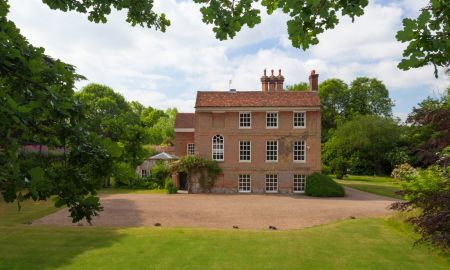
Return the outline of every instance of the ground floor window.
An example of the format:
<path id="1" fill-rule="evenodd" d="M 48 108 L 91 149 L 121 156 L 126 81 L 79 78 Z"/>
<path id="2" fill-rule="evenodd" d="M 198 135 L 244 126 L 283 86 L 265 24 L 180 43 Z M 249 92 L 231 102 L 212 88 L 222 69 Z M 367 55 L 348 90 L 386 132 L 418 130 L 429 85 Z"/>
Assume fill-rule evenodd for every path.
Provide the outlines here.
<path id="1" fill-rule="evenodd" d="M 187 146 L 187 155 L 194 155 L 195 153 L 195 144 L 193 143 L 188 143 Z"/>
<path id="2" fill-rule="evenodd" d="M 278 190 L 278 179 L 277 175 L 273 174 L 270 174 L 266 175 L 266 192 L 277 192 Z"/>
<path id="3" fill-rule="evenodd" d="M 293 184 L 293 191 L 296 193 L 303 193 L 305 190 L 306 183 L 306 179 L 305 175 L 294 175 Z"/>
<path id="4" fill-rule="evenodd" d="M 250 175 L 246 174 L 243 174 L 239 175 L 239 185 L 238 183 L 239 188 L 239 192 L 251 192 L 251 179 Z"/>
<path id="5" fill-rule="evenodd" d="M 148 170 L 144 169 L 142 169 L 141 172 L 141 177 L 144 178 L 150 176 L 148 174 Z"/>

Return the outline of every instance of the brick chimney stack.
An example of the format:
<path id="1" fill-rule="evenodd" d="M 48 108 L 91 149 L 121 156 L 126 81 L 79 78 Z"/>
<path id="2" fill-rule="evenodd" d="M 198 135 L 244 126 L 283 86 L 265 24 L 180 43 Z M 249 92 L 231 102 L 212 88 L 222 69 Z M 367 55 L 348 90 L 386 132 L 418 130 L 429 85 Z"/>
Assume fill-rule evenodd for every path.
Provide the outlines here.
<path id="1" fill-rule="evenodd" d="M 267 92 L 268 90 L 268 86 L 269 80 L 267 75 L 266 74 L 266 69 L 264 69 L 264 73 L 262 77 L 261 78 L 262 88 L 262 92 Z"/>
<path id="2" fill-rule="evenodd" d="M 274 74 L 274 70 L 271 70 L 271 75 L 267 77 L 266 70 L 267 69 L 264 69 L 264 73 L 262 77 L 261 78 L 262 88 L 262 92 L 282 92 L 283 88 L 284 78 L 281 73 L 281 69 L 279 69 L 279 73 L 276 77 Z"/>
<path id="3" fill-rule="evenodd" d="M 312 70 L 310 75 L 309 78 L 309 91 L 316 92 L 318 91 L 318 80 L 319 74 L 316 74 L 315 71 L 316 70 Z"/>
<path id="4" fill-rule="evenodd" d="M 277 81 L 276 90 L 278 92 L 282 92 L 283 90 L 284 77 L 283 77 L 281 73 L 281 69 L 279 69 L 279 73 L 277 77 Z"/>

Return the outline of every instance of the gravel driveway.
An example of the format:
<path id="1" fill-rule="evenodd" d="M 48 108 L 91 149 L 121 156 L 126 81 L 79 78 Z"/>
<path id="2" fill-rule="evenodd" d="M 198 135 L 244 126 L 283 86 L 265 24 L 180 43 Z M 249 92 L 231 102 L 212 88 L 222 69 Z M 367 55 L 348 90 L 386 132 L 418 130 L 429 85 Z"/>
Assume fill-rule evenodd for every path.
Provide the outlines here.
<path id="1" fill-rule="evenodd" d="M 183 194 L 170 195 L 154 194 L 119 194 L 102 196 L 101 201 L 104 208 L 99 217 L 94 218 L 92 226 L 124 227 L 145 226 L 152 226 L 156 223 L 160 223 L 164 227 L 191 227 L 230 228 L 235 227 L 251 229 L 266 229 L 271 225 L 281 229 L 291 229 L 307 227 L 347 218 L 351 216 L 358 218 L 362 217 L 386 215 L 390 212 L 387 208 L 395 199 L 380 196 L 352 189 L 346 188 L 347 196 L 343 198 L 314 198 L 302 195 L 254 195 Z M 72 224 L 67 209 L 64 209 L 33 222 L 33 224 L 41 224 L 75 226 L 81 224 Z"/>

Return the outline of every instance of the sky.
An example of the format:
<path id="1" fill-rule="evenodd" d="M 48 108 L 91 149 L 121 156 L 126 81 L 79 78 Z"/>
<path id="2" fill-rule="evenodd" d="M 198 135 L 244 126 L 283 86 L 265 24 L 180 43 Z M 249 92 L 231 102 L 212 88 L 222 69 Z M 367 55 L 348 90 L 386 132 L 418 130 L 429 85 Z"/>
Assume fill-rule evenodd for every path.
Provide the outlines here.
<path id="1" fill-rule="evenodd" d="M 113 11 L 106 24 L 96 24 L 87 20 L 87 15 L 74 12 L 64 12 L 50 9 L 40 0 L 9 0 L 11 8 L 8 16 L 34 46 L 44 47 L 47 54 L 77 67 L 77 72 L 88 78 L 76 84 L 78 89 L 91 82 L 108 85 L 125 96 L 128 101 L 135 100 L 147 106 L 163 109 L 175 107 L 182 112 L 194 112 L 196 90 L 228 90 L 231 79 L 233 88 L 240 90 L 260 90 L 260 77 L 264 69 L 282 69 L 286 85 L 308 80 L 309 73 L 313 69 L 320 74 L 319 79 L 340 78 L 349 84 L 358 76 L 374 77 L 384 82 L 390 92 L 390 97 L 395 101 L 394 114 L 404 120 L 414 106 L 428 96 L 438 97 L 450 83 L 449 79 L 441 73 L 439 79 L 434 78 L 432 66 L 402 72 L 396 67 L 406 45 L 396 41 L 395 33 L 402 28 L 402 18 L 416 16 L 420 8 L 426 4 L 427 0 L 371 0 L 363 16 L 357 18 L 353 24 L 349 18 L 341 18 L 340 23 L 335 29 L 327 31 L 319 36 L 319 44 L 305 51 L 293 47 L 288 39 L 286 22 L 288 17 L 280 11 L 269 16 L 262 10 L 262 23 L 251 29 L 245 28 L 232 40 L 222 41 L 216 40 L 211 26 L 203 23 L 199 8 L 193 1 L 155 0 L 155 10 L 165 13 L 172 23 L 165 33 L 142 27 L 133 27 L 126 22 L 126 12 Z"/>

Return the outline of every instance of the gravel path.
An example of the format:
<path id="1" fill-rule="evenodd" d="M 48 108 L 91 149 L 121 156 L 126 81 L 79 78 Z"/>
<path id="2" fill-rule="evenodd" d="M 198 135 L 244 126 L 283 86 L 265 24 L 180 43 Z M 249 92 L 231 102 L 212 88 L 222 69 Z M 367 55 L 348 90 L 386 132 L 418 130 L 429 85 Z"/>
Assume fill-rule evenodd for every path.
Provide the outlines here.
<path id="1" fill-rule="evenodd" d="M 181 194 L 172 195 L 148 194 L 118 194 L 102 196 L 101 201 L 104 208 L 99 217 L 94 218 L 92 226 L 119 227 L 152 226 L 156 223 L 160 223 L 164 227 L 192 227 L 231 228 L 235 226 L 248 229 L 266 229 L 271 225 L 281 229 L 289 229 L 302 228 L 348 218 L 386 215 L 390 212 L 387 208 L 395 199 L 380 196 L 352 189 L 346 188 L 347 196 L 343 198 L 314 198 L 302 195 L 255 195 Z M 33 222 L 33 224 L 41 224 L 75 226 L 82 224 L 72 224 L 67 209 L 64 209 Z"/>

